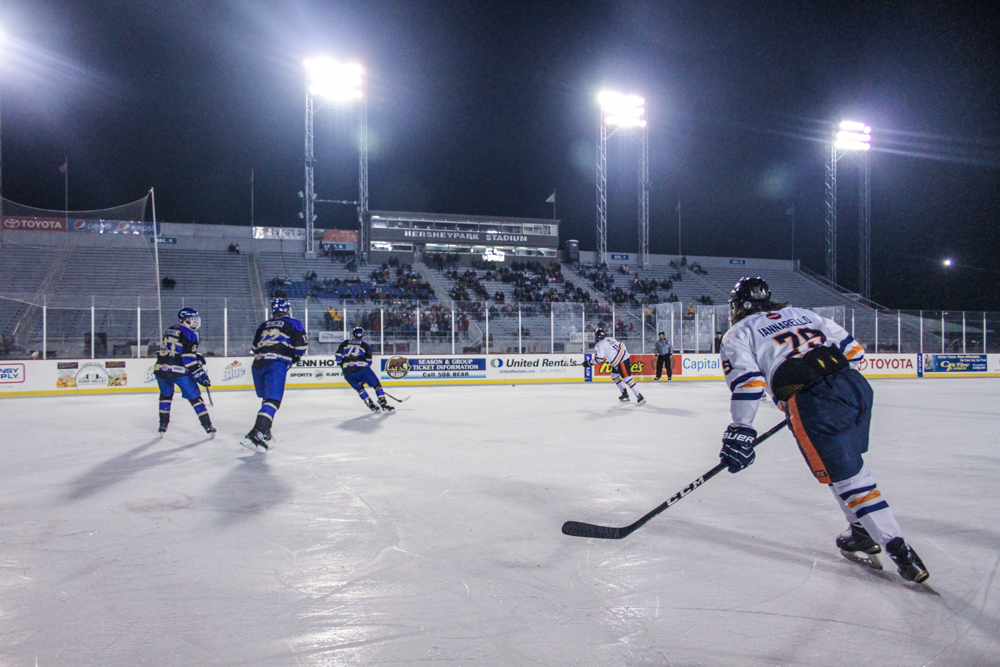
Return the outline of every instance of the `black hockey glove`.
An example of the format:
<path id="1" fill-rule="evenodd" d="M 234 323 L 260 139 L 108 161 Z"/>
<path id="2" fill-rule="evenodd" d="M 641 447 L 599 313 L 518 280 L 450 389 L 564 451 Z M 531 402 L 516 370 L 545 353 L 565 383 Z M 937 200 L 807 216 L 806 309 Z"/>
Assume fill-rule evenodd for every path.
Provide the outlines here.
<path id="1" fill-rule="evenodd" d="M 727 429 L 722 438 L 723 446 L 719 457 L 729 464 L 728 472 L 733 473 L 741 471 L 753 463 L 755 459 L 754 443 L 757 437 L 757 431 L 750 427 L 735 424 L 731 424 Z"/>
<path id="2" fill-rule="evenodd" d="M 196 383 L 202 386 L 207 387 L 211 386 L 211 382 L 207 373 L 204 368 L 199 368 L 192 373 L 192 377 Z"/>
<path id="3" fill-rule="evenodd" d="M 590 360 L 585 358 L 585 359 L 582 364 L 583 368 L 588 368 L 592 366 L 593 364 Z"/>

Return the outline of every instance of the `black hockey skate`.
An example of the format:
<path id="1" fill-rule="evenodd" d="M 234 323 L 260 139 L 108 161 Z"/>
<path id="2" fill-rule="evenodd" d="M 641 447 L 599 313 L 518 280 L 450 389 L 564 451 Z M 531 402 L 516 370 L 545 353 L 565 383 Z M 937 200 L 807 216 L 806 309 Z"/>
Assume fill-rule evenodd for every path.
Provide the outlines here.
<path id="1" fill-rule="evenodd" d="M 161 421 L 159 424 L 158 431 L 159 436 L 162 437 L 166 433 L 168 426 L 169 422 L 165 421 Z"/>
<path id="2" fill-rule="evenodd" d="M 384 412 L 389 413 L 394 412 L 395 408 L 387 403 L 386 399 L 383 397 L 379 397 L 379 405 Z"/>
<path id="3" fill-rule="evenodd" d="M 902 537 L 894 537 L 886 546 L 886 550 L 897 566 L 899 574 L 906 580 L 924 584 L 929 578 L 929 574 L 922 561 L 913 549 L 906 544 Z"/>
<path id="4" fill-rule="evenodd" d="M 637 405 L 641 405 L 646 403 L 646 399 L 641 395 L 640 394 L 637 398 Z"/>
<path id="5" fill-rule="evenodd" d="M 873 569 L 882 570 L 883 566 L 877 556 L 882 550 L 880 545 L 872 538 L 861 524 L 851 523 L 847 531 L 837 537 L 836 543 L 842 554 L 847 559 L 867 566 Z"/>
<path id="6" fill-rule="evenodd" d="M 619 396 L 619 400 L 622 402 L 629 402 L 629 397 L 627 391 L 622 391 L 621 395 Z"/>
<path id="7" fill-rule="evenodd" d="M 209 436 L 210 438 L 214 438 L 217 431 L 211 422 L 207 414 L 203 414 L 199 416 L 199 420 L 205 431 Z"/>
<path id="8" fill-rule="evenodd" d="M 369 398 L 366 403 L 367 407 L 374 413 L 380 413 L 381 409 Z"/>
<path id="9" fill-rule="evenodd" d="M 262 434 L 254 428 L 240 441 L 240 445 L 248 449 L 261 453 L 265 453 L 270 449 Z"/>

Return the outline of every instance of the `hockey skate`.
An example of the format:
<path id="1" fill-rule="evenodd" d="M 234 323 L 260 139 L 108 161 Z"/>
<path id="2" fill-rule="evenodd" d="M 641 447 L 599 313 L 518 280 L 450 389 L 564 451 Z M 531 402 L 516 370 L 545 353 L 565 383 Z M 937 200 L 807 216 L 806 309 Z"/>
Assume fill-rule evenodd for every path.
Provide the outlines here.
<path id="1" fill-rule="evenodd" d="M 158 428 L 158 434 L 161 439 L 166 432 L 168 427 L 168 422 L 161 421 Z"/>
<path id="2" fill-rule="evenodd" d="M 629 402 L 629 397 L 627 391 L 623 390 L 620 396 L 619 395 L 619 400 L 622 402 Z"/>
<path id="3" fill-rule="evenodd" d="M 906 544 L 902 537 L 894 537 L 886 546 L 886 550 L 896 565 L 899 573 L 905 580 L 917 583 L 925 583 L 929 578 L 929 574 L 922 561 L 913 549 Z"/>
<path id="4" fill-rule="evenodd" d="M 383 397 L 379 397 L 379 405 L 384 412 L 389 413 L 394 412 L 395 408 L 387 403 L 386 399 Z"/>
<path id="5" fill-rule="evenodd" d="M 212 424 L 208 424 L 204 426 L 206 434 L 212 439 L 214 439 L 217 430 Z"/>
<path id="6" fill-rule="evenodd" d="M 643 395 L 639 395 L 637 398 L 637 403 L 638 405 L 642 405 L 646 403 L 646 401 Z"/>
<path id="7" fill-rule="evenodd" d="M 381 409 L 369 398 L 366 403 L 367 407 L 374 413 L 380 413 Z"/>
<path id="8" fill-rule="evenodd" d="M 883 570 L 881 562 L 877 556 L 882 550 L 861 524 L 851 523 L 847 531 L 837 537 L 836 543 L 843 556 L 849 560 L 877 570 Z"/>
<path id="9" fill-rule="evenodd" d="M 269 450 L 269 446 L 265 441 L 263 435 L 254 428 L 240 441 L 240 445 L 248 449 L 261 453 L 265 453 Z"/>

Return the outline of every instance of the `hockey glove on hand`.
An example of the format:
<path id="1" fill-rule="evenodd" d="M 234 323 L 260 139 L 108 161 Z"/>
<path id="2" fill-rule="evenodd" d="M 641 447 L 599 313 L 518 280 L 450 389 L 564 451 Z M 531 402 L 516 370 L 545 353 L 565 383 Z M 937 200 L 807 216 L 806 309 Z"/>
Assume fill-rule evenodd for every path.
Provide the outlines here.
<path id="1" fill-rule="evenodd" d="M 729 464 L 728 472 L 733 473 L 741 471 L 753 463 L 755 458 L 754 444 L 758 434 L 753 428 L 732 423 L 722 437 L 723 446 L 719 457 Z"/>
<path id="2" fill-rule="evenodd" d="M 206 387 L 208 387 L 212 384 L 207 373 L 203 368 L 199 368 L 191 374 L 195 382 L 200 385 Z"/>
<path id="3" fill-rule="evenodd" d="M 585 359 L 582 364 L 583 368 L 588 368 L 592 366 L 593 364 L 590 359 Z"/>

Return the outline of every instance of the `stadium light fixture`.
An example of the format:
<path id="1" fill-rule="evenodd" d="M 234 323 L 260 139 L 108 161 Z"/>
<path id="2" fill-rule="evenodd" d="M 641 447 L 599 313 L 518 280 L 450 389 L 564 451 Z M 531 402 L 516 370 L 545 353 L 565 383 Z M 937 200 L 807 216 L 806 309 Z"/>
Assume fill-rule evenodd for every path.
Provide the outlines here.
<path id="1" fill-rule="evenodd" d="M 605 117 L 605 123 L 610 126 L 625 128 L 632 127 L 646 127 L 647 121 L 643 117 L 645 113 L 645 102 L 643 98 L 636 95 L 629 95 L 608 91 L 603 91 L 598 96 L 598 100 Z"/>
<path id="2" fill-rule="evenodd" d="M 943 261 L 943 265 L 946 267 L 950 267 L 953 265 L 953 261 L 951 258 L 947 258 Z"/>
<path id="3" fill-rule="evenodd" d="M 307 59 L 304 64 L 307 72 L 309 94 L 336 102 L 346 102 L 362 98 L 362 79 L 363 71 L 361 66 L 356 64 L 339 64 L 329 58 Z"/>
<path id="4" fill-rule="evenodd" d="M 863 123 L 854 121 L 842 121 L 839 125 L 836 135 L 835 147 L 841 150 L 870 150 L 871 128 Z"/>

